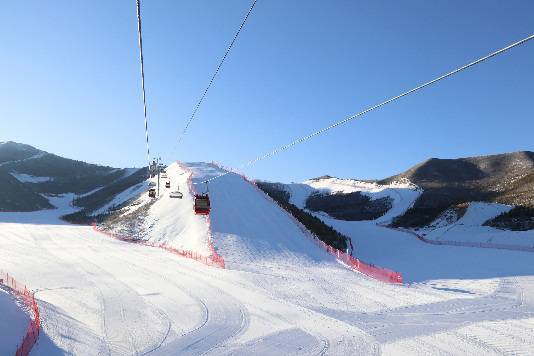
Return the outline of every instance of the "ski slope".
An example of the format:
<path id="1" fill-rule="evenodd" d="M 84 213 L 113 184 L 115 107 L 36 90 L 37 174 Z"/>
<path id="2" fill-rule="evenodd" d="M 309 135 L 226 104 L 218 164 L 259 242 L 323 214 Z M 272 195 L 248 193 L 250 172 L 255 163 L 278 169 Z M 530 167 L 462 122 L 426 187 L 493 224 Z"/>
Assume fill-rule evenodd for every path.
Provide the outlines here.
<path id="1" fill-rule="evenodd" d="M 466 354 L 482 354 L 527 353 L 534 348 L 531 336 L 534 327 L 534 270 L 522 276 L 504 273 L 500 276 L 487 275 L 485 279 L 472 278 L 468 273 L 447 279 L 430 279 L 404 286 L 384 284 L 348 269 L 311 243 L 286 214 L 264 197 L 257 189 L 237 175 L 229 174 L 210 183 L 210 197 L 212 202 L 211 233 L 216 250 L 225 258 L 227 269 L 212 268 L 158 249 L 111 239 L 84 226 L 65 225 L 58 218 L 61 210 L 28 214 L 11 215 L 0 223 L 0 268 L 11 271 L 36 292 L 43 324 L 43 334 L 31 355 L 95 355 L 99 354 L 124 355 L 142 354 L 159 355 L 290 355 Z M 176 242 L 197 236 L 199 246 L 205 243 L 209 233 L 207 229 L 193 233 L 191 224 L 206 223 L 205 218 L 193 214 L 191 197 L 185 187 L 188 172 L 176 164 L 167 169 L 173 184 L 179 184 L 185 199 L 158 198 L 148 210 L 147 216 Z M 198 183 L 222 171 L 212 164 L 194 163 L 186 165 L 193 174 L 193 182 Z M 140 203 L 125 209 L 138 209 Z M 416 240 L 407 236 L 405 243 Z M 171 232 L 172 225 L 181 227 Z M 381 228 L 384 232 L 401 233 Z"/>

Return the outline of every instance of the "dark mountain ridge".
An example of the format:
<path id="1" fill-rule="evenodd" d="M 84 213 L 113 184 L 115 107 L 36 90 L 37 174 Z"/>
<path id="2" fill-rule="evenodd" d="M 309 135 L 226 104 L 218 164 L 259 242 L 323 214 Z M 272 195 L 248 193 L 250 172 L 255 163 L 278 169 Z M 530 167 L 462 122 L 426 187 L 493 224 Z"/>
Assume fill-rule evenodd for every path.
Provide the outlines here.
<path id="1" fill-rule="evenodd" d="M 442 159 L 432 158 L 421 163 L 400 174 L 384 179 L 378 183 L 388 183 L 405 177 L 425 190 L 412 208 L 394 222 L 394 226 L 411 227 L 420 227 L 429 223 L 445 210 L 452 206 L 469 201 L 477 201 L 494 202 L 513 205 L 521 207 L 521 216 L 525 216 L 525 209 L 534 209 L 534 152 L 525 151 L 485 156 L 453 159 Z"/>
<path id="2" fill-rule="evenodd" d="M 10 141 L 0 143 L 0 211 L 33 211 L 53 208 L 44 195 L 55 195 L 69 193 L 84 194 L 100 188 L 112 186 L 106 190 L 108 196 L 103 198 L 100 196 L 92 201 L 105 202 L 112 199 L 117 190 L 126 186 L 137 183 L 144 178 L 144 174 L 130 174 L 130 170 L 98 165 L 61 157 L 35 148 L 31 146 Z"/>
<path id="3" fill-rule="evenodd" d="M 29 145 L 18 143 L 11 141 L 5 142 L 0 142 L 0 164 L 2 164 L 11 161 L 19 161 L 36 155 L 43 152 Z"/>
<path id="4" fill-rule="evenodd" d="M 520 176 L 533 171 L 534 169 L 534 152 L 526 151 L 517 152 L 475 157 L 452 159 L 447 159 L 431 158 L 419 164 L 400 174 L 385 179 L 379 182 L 386 183 L 403 178 L 407 178 L 411 181 L 417 184 L 427 182 L 444 183 L 448 182 L 491 181 L 507 179 Z"/>

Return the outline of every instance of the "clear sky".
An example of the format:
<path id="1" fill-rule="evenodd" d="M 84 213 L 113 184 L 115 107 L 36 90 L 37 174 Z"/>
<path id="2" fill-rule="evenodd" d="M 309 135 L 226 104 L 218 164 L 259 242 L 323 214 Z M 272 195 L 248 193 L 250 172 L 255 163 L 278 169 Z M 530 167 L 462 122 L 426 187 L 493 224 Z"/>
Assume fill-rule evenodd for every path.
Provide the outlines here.
<path id="1" fill-rule="evenodd" d="M 175 143 L 203 90 L 251 3 L 247 0 L 146 0 L 142 1 L 145 63 L 151 151 L 168 162 L 178 159 L 188 161 L 217 161 L 235 167 L 277 146 L 336 121 L 533 33 L 534 29 L 534 0 L 427 1 L 285 0 L 260 0 L 181 145 Z M 38 1 L 3 0 L 0 17 L 0 141 L 15 140 L 67 157 L 115 166 L 143 166 L 146 162 L 138 57 L 135 0 L 66 0 Z M 439 84 L 368 115 L 246 170 L 251 177 L 284 181 L 298 181 L 324 174 L 356 178 L 381 178 L 395 174 L 429 157 L 449 158 L 534 149 L 534 40 Z"/>

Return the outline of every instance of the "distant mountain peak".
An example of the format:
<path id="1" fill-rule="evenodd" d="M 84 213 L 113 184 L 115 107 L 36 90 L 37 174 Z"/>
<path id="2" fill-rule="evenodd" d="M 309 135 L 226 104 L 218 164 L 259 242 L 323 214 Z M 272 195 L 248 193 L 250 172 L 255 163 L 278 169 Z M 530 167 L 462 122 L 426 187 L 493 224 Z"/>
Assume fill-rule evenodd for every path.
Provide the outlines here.
<path id="1" fill-rule="evenodd" d="M 430 181 L 439 182 L 455 182 L 478 181 L 484 179 L 496 179 L 500 178 L 505 179 L 510 177 L 523 175 L 534 168 L 534 152 L 528 151 L 517 151 L 508 153 L 460 158 L 451 159 L 447 158 L 430 158 L 397 175 L 384 179 L 387 182 L 401 178 L 407 178 L 413 182 L 418 183 Z"/>

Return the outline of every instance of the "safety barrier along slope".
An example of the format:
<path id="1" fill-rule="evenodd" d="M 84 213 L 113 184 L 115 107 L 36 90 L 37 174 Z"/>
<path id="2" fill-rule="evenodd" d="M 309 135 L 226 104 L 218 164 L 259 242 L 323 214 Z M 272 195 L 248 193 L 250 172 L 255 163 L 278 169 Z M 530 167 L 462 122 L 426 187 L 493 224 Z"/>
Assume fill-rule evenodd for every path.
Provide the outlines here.
<path id="1" fill-rule="evenodd" d="M 41 325 L 39 308 L 35 300 L 34 293 L 28 290 L 26 286 L 20 283 L 7 273 L 0 271 L 0 284 L 10 288 L 15 294 L 33 314 L 31 318 L 25 334 L 21 342 L 18 346 L 15 355 L 18 356 L 27 356 L 37 341 L 40 333 L 40 329 Z"/>
<path id="2" fill-rule="evenodd" d="M 249 179 L 243 174 L 228 168 L 226 168 L 216 162 L 212 162 L 212 164 L 223 170 L 230 171 L 240 176 L 243 180 L 251 185 L 266 199 L 272 203 L 278 205 L 283 212 L 294 222 L 303 233 L 306 236 L 318 246 L 337 259 L 345 264 L 350 268 L 358 271 L 368 276 L 386 283 L 403 284 L 403 278 L 401 273 L 385 268 L 366 263 L 350 255 L 327 244 L 322 241 L 291 214 L 288 212 L 273 199 L 257 186 L 255 182 Z"/>

